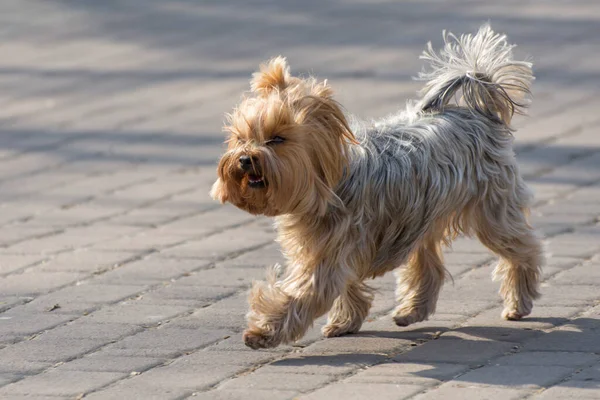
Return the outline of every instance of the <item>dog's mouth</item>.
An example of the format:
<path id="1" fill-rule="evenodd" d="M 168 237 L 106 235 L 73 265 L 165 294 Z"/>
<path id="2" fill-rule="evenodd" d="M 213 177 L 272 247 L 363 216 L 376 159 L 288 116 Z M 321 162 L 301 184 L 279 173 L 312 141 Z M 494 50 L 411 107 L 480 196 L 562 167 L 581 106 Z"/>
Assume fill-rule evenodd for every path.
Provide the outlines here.
<path id="1" fill-rule="evenodd" d="M 266 181 L 264 177 L 260 175 L 250 173 L 247 175 L 248 181 L 248 186 L 252 188 L 262 188 L 266 187 Z"/>

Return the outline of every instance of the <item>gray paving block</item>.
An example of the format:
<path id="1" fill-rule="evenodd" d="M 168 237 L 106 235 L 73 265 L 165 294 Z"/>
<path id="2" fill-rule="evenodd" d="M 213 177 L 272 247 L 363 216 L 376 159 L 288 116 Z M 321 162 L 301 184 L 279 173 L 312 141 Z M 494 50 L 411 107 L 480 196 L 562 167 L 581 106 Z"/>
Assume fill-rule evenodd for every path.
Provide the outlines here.
<path id="1" fill-rule="evenodd" d="M 476 400 L 517 400 L 522 399 L 532 393 L 534 389 L 523 389 L 495 386 L 470 385 L 461 383 L 449 382 L 415 397 L 415 400 L 453 399 Z"/>
<path id="2" fill-rule="evenodd" d="M 134 335 L 121 339 L 107 348 L 113 349 L 127 349 L 131 350 L 138 349 L 155 349 L 164 351 L 168 354 L 174 352 L 183 353 L 192 351 L 231 336 L 232 332 L 224 330 L 209 330 L 183 329 L 176 327 L 172 327 L 167 325 L 154 329 L 145 330 Z"/>
<path id="3" fill-rule="evenodd" d="M 19 306 L 0 315 L 0 336 L 7 335 L 13 335 L 20 338 L 32 335 L 65 323 L 76 318 L 76 315 L 68 314 L 58 314 L 31 312 L 30 310 L 24 310 Z"/>
<path id="4" fill-rule="evenodd" d="M 575 398 L 576 399 L 590 399 L 588 400 L 596 399 L 598 395 L 599 386 L 597 381 L 581 381 L 569 380 L 549 388 L 533 398 L 537 400 L 567 400 Z"/>
<path id="5" fill-rule="evenodd" d="M 332 376 L 321 374 L 307 374 L 264 372 L 266 373 L 254 373 L 234 378 L 224 383 L 220 387 L 225 390 L 232 389 L 270 389 L 288 391 L 296 391 L 303 392 L 318 388 L 333 380 Z"/>
<path id="6" fill-rule="evenodd" d="M 580 285 L 557 285 L 551 282 L 541 285 L 541 292 L 545 295 L 537 300 L 534 306 L 569 306 L 580 307 L 592 304 L 600 297 L 595 287 L 596 286 Z"/>
<path id="7" fill-rule="evenodd" d="M 85 249 L 79 251 L 68 253 L 60 254 L 39 266 L 36 270 L 52 272 L 56 271 L 77 272 L 97 273 L 107 269 L 111 269 L 135 257 L 131 253 L 125 252 L 102 252 Z"/>
<path id="8" fill-rule="evenodd" d="M 53 291 L 65 286 L 75 284 L 79 279 L 83 278 L 83 274 L 75 272 L 37 272 L 29 271 L 22 274 L 8 276 L 0 279 L 0 292 L 6 295 L 14 295 L 23 296 L 43 294 Z"/>
<path id="9" fill-rule="evenodd" d="M 172 364 L 158 368 L 154 368 L 130 379 L 137 385 L 145 385 L 159 389 L 163 388 L 182 389 L 193 391 L 207 389 L 218 383 L 227 379 L 244 370 L 245 367 L 230 365 L 216 365 L 208 369 L 204 366 L 198 365 L 188 365 Z"/>
<path id="10" fill-rule="evenodd" d="M 194 398 L 200 400 L 246 400 L 248 397 L 248 389 L 219 389 L 203 392 L 198 392 L 194 393 Z M 252 398 L 258 400 L 284 400 L 297 398 L 298 392 L 292 391 L 287 391 L 268 389 L 257 389 L 253 388 L 251 391 Z"/>
<path id="11" fill-rule="evenodd" d="M 53 365 L 53 363 L 48 361 L 33 361 L 25 360 L 21 358 L 17 357 L 3 357 L 0 361 L 0 372 L 9 374 L 22 375 L 30 375 L 39 373 Z"/>
<path id="12" fill-rule="evenodd" d="M 600 388 L 600 365 L 596 364 L 584 369 L 573 376 L 571 379 L 575 381 L 595 381 Z"/>
<path id="13" fill-rule="evenodd" d="M 254 268 L 246 268 L 225 267 L 217 265 L 216 267 L 197 271 L 181 278 L 178 285 L 190 285 L 198 287 L 209 286 L 219 286 L 239 288 L 250 287 L 253 281 L 264 280 L 266 275 L 266 271 Z"/>
<path id="14" fill-rule="evenodd" d="M 108 284 L 126 284 L 124 285 L 139 284 L 150 285 L 175 279 L 188 274 L 192 271 L 208 267 L 210 262 L 190 259 L 160 258 L 151 256 L 124 265 L 97 276 L 94 280 L 95 283 Z"/>
<path id="15" fill-rule="evenodd" d="M 307 395 L 298 397 L 303 400 L 323 400 L 337 398 L 371 398 L 371 397 L 383 400 L 390 400 L 407 399 L 425 389 L 424 387 L 415 385 L 406 385 L 379 383 L 380 384 L 358 383 L 350 383 L 340 382 L 325 387 Z"/>
<path id="16" fill-rule="evenodd" d="M 590 364 L 598 360 L 600 357 L 596 354 L 584 352 L 570 352 L 550 351 L 546 352 L 542 351 L 527 351 L 510 355 L 494 360 L 493 364 L 500 366 L 554 366 L 577 367 Z"/>
<path id="17" fill-rule="evenodd" d="M 14 374 L 0 372 L 0 387 L 8 384 L 18 380 L 22 378 L 22 376 Z"/>
<path id="18" fill-rule="evenodd" d="M 76 339 L 98 339 L 111 341 L 136 334 L 142 330 L 139 326 L 127 324 L 109 323 L 94 323 L 84 319 L 79 319 L 73 322 L 53 329 L 45 333 L 44 336 L 47 340 L 54 339 L 58 340 L 62 338 L 63 340 Z"/>
<path id="19" fill-rule="evenodd" d="M 42 256 L 32 255 L 1 254 L 0 255 L 0 275 L 4 275 L 9 274 L 22 269 L 30 265 L 40 263 L 46 258 Z"/>
<path id="20" fill-rule="evenodd" d="M 127 357 L 111 356 L 100 353 L 93 353 L 84 357 L 69 361 L 57 367 L 57 370 L 76 371 L 118 372 L 127 373 L 138 372 L 142 372 L 164 363 L 165 359 L 149 357 Z"/>
<path id="21" fill-rule="evenodd" d="M 565 329 L 552 331 L 539 338 L 537 338 L 524 344 L 524 349 L 532 351 L 556 351 L 579 352 L 598 352 L 600 348 L 600 344 L 597 339 L 597 331 L 582 331 L 575 328 L 570 330 Z"/>
<path id="22" fill-rule="evenodd" d="M 567 377 L 575 371 L 575 367 L 555 366 L 546 365 L 542 368 L 539 366 L 513 365 L 507 366 L 499 366 L 493 365 L 479 368 L 462 375 L 455 379 L 456 382 L 460 382 L 464 384 L 473 384 L 519 387 L 544 387 L 558 382 Z"/>
<path id="23" fill-rule="evenodd" d="M 434 386 L 451 379 L 468 370 L 469 366 L 458 364 L 432 363 L 389 363 L 389 362 L 372 366 L 350 377 L 345 381 L 355 383 L 374 383 L 412 384 Z"/>
<path id="24" fill-rule="evenodd" d="M 8 358 L 6 359 L 19 358 L 25 361 L 32 361 L 45 363 L 49 363 L 65 361 L 78 357 L 95 350 L 107 344 L 109 340 L 103 339 L 73 339 L 65 340 L 61 338 L 57 340 L 54 338 L 46 339 L 42 336 L 7 346 L 0 350 L 0 358 Z"/>
<path id="25" fill-rule="evenodd" d="M 440 339 L 428 342 L 395 357 L 394 360 L 398 362 L 443 362 L 467 364 L 480 364 L 492 358 L 499 356 L 508 351 L 513 347 L 513 343 L 474 339 L 444 338 L 443 335 Z"/>
<path id="26" fill-rule="evenodd" d="M 28 377 L 20 381 L 0 389 L 0 395 L 9 397 L 14 394 L 33 394 L 63 396 L 76 396 L 103 386 L 123 378 L 126 374 L 115 372 L 61 371 L 57 370 L 53 370 L 39 375 Z"/>
<path id="27" fill-rule="evenodd" d="M 600 264 L 596 262 L 594 263 L 586 263 L 574 267 L 555 276 L 550 282 L 556 285 L 596 285 L 600 284 Z"/>
<path id="28" fill-rule="evenodd" d="M 135 303 L 134 300 L 129 302 L 122 302 L 118 304 L 105 307 L 91 314 L 85 318 L 92 322 L 105 323 L 123 323 L 143 325 L 152 325 L 188 311 L 188 307 L 174 306 L 146 305 Z"/>
<path id="29" fill-rule="evenodd" d="M 130 379 L 116 384 L 105 389 L 97 391 L 85 396 L 92 400 L 122 400 L 123 398 L 139 400 L 173 400 L 180 399 L 191 391 L 184 389 L 167 387 L 163 388 L 148 385 L 144 382 L 140 382 Z"/>
<path id="30" fill-rule="evenodd" d="M 367 354 L 360 353 L 356 354 L 316 355 L 308 354 L 304 356 L 300 355 L 292 355 L 283 359 L 272 362 L 256 370 L 254 374 L 284 374 L 282 373 L 291 374 L 344 375 L 363 368 L 366 368 L 383 360 L 382 356 L 375 354 Z"/>

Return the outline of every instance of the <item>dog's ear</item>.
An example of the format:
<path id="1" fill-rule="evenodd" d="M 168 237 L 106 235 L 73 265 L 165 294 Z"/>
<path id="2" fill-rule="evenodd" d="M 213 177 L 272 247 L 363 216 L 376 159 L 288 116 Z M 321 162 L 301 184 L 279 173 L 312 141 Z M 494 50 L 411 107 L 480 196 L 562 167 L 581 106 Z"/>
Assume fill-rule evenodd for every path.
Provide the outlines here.
<path id="1" fill-rule="evenodd" d="M 254 73 L 250 83 L 251 85 L 251 90 L 259 94 L 266 95 L 276 90 L 283 91 L 289 83 L 291 77 L 289 67 L 285 58 L 281 56 L 279 56 L 270 60 L 266 63 L 260 65 L 260 70 Z"/>

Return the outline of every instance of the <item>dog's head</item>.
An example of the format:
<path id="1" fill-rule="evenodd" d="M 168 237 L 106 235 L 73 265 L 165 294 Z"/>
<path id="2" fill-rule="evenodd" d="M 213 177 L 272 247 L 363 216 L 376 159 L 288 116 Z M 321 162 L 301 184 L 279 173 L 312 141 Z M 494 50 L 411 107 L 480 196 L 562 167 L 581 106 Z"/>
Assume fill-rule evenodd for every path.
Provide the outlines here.
<path id="1" fill-rule="evenodd" d="M 227 140 L 228 148 L 218 164 L 218 178 L 211 190 L 212 197 L 223 202 L 229 202 L 250 213 L 272 216 L 286 214 L 323 214 L 335 197 L 333 190 L 340 179 L 348 162 L 347 157 L 348 142 L 355 141 L 345 117 L 326 82 L 319 82 L 313 78 L 302 79 L 291 76 L 285 58 L 277 57 L 264 64 L 253 76 L 250 95 L 245 97 L 229 117 L 225 129 L 229 135 Z"/>

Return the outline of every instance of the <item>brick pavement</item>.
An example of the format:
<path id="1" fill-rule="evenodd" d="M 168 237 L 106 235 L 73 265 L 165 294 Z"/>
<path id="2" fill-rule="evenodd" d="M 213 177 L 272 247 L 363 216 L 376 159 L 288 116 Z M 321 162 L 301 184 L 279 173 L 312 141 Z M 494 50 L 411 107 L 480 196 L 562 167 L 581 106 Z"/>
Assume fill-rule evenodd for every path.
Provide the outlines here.
<path id="1" fill-rule="evenodd" d="M 600 124 L 600 38 L 600 4 L 591 0 L 553 1 L 329 1 L 129 1 L 0 0 L 0 382 L 0 399 L 71 399 L 292 399 L 374 398 L 379 399 L 593 399 L 600 394 Z M 362 116 L 381 116 L 397 109 L 420 86 L 409 79 L 419 70 L 418 54 L 429 39 L 439 44 L 441 30 L 472 31 L 487 19 L 519 45 L 518 55 L 531 55 L 536 65 L 535 100 L 530 119 L 519 118 L 516 149 L 523 172 L 538 194 L 533 223 L 544 232 L 550 257 L 544 276 L 543 295 L 529 318 L 519 322 L 501 321 L 497 284 L 490 281 L 492 256 L 477 243 L 462 238 L 446 256 L 455 281 L 444 287 L 436 316 L 425 322 L 400 330 L 387 314 L 394 307 L 392 275 L 376 281 L 379 291 L 370 318 L 358 335 L 322 340 L 316 326 L 300 343 L 267 351 L 250 351 L 241 344 L 247 290 L 252 280 L 263 277 L 264 267 L 280 259 L 270 222 L 212 202 L 207 195 L 221 147 L 221 115 L 235 103 L 257 63 L 275 54 L 287 54 L 294 70 L 328 77 L 346 108 Z"/>

